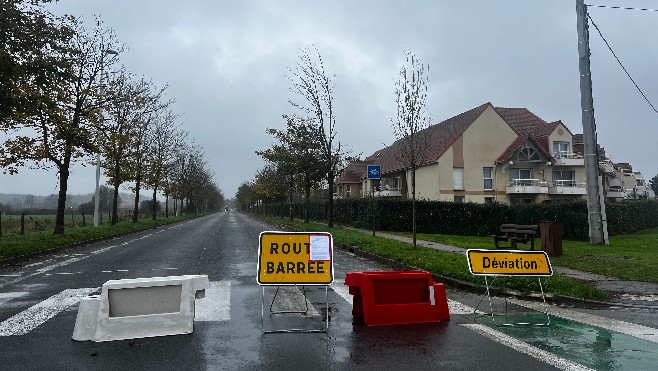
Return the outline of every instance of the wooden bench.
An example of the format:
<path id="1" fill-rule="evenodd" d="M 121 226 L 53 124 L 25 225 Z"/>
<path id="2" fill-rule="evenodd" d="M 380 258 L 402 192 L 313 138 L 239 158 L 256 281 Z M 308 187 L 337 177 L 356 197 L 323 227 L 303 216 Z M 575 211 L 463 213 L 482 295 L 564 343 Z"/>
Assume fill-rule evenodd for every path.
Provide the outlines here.
<path id="1" fill-rule="evenodd" d="M 531 250 L 534 250 L 534 240 L 539 234 L 539 225 L 533 225 L 507 224 L 503 224 L 499 227 L 499 231 L 497 235 L 491 235 L 493 236 L 496 249 L 501 249 L 508 248 L 517 249 L 517 244 L 521 243 L 525 244 L 530 242 Z M 510 242 L 510 246 L 500 246 L 499 242 Z"/>

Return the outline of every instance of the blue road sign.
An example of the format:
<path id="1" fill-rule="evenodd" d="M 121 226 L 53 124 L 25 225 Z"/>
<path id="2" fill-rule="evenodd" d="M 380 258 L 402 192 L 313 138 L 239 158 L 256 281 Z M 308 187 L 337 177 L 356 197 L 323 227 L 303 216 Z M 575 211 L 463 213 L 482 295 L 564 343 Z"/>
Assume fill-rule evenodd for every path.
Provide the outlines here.
<path id="1" fill-rule="evenodd" d="M 381 177 L 381 166 L 379 165 L 368 165 L 367 168 L 367 179 L 380 179 Z"/>

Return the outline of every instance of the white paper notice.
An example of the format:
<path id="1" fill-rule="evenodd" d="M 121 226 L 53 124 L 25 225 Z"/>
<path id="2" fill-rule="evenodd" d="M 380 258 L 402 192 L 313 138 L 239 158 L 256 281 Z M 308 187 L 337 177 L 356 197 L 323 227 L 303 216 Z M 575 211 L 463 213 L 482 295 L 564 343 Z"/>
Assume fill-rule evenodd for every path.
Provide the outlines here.
<path id="1" fill-rule="evenodd" d="M 321 235 L 310 235 L 310 261 L 327 261 L 331 260 L 330 253 L 330 241 L 329 236 Z"/>

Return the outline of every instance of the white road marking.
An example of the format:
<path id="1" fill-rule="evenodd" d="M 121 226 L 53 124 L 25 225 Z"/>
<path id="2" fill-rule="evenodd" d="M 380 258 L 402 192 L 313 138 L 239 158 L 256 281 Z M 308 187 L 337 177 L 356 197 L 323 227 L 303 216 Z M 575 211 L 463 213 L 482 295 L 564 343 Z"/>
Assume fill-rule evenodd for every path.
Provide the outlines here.
<path id="1" fill-rule="evenodd" d="M 209 288 L 205 290 L 205 297 L 195 301 L 195 321 L 230 321 L 231 281 L 219 281 L 217 282 L 210 282 Z"/>
<path id="2" fill-rule="evenodd" d="M 0 336 L 22 335 L 26 334 L 67 308 L 78 303 L 81 298 L 99 290 L 99 288 L 82 288 L 78 289 L 67 289 L 19 313 L 0 323 Z"/>
<path id="3" fill-rule="evenodd" d="M 117 245 L 111 245 L 113 246 L 108 246 L 108 247 L 93 251 L 91 254 L 97 254 L 105 252 L 111 250 L 113 248 L 117 247 Z"/>
<path id="4" fill-rule="evenodd" d="M 658 301 L 658 294 L 639 295 L 633 294 L 622 294 L 620 297 L 623 299 L 631 300 L 648 301 L 652 302 L 657 301 Z"/>
<path id="5" fill-rule="evenodd" d="M 566 309 L 555 306 L 550 306 L 548 310 L 549 314 L 569 320 L 578 322 L 602 328 L 635 337 L 655 343 L 658 343 L 658 329 L 627 322 Z M 538 303 L 515 299 L 507 299 L 512 303 L 531 309 L 538 311 L 544 311 L 543 303 Z"/>
<path id="6" fill-rule="evenodd" d="M 308 299 L 304 300 L 304 296 L 302 292 L 302 288 L 294 286 L 279 286 L 276 298 L 274 296 L 275 290 L 266 290 L 266 294 L 270 300 L 274 299 L 275 301 L 272 307 L 272 312 L 283 311 L 297 311 L 301 312 L 307 309 L 306 316 L 319 316 L 320 314 Z"/>
<path id="7" fill-rule="evenodd" d="M 481 310 L 476 311 L 471 307 L 454 300 L 448 299 L 448 306 L 450 315 L 455 314 L 472 314 L 476 313 L 481 314 L 485 312 L 479 311 Z"/>
<path id="8" fill-rule="evenodd" d="M 572 371 L 581 370 L 591 370 L 591 369 L 537 348 L 530 345 L 505 334 L 480 324 L 462 324 L 461 326 L 466 327 L 484 336 L 501 344 L 525 354 L 559 369 Z"/>
<path id="9" fill-rule="evenodd" d="M 6 275 L 0 275 L 0 277 L 19 277 L 22 275 L 20 274 L 10 274 Z"/>
<path id="10" fill-rule="evenodd" d="M 17 298 L 25 295 L 29 293 L 25 292 L 10 292 L 8 293 L 0 293 L 0 305 L 1 305 L 15 298 Z"/>
<path id="11" fill-rule="evenodd" d="M 330 287 L 333 291 L 346 301 L 351 305 L 353 305 L 353 297 L 354 296 L 349 293 L 349 287 L 344 285 L 344 280 L 335 279 L 333 283 Z"/>

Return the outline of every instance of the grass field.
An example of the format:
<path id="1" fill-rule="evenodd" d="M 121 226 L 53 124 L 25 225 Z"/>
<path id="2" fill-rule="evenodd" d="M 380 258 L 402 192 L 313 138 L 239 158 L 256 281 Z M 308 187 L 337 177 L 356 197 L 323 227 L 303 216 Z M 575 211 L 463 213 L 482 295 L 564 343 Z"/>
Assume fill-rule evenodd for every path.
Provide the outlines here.
<path id="1" fill-rule="evenodd" d="M 24 233 L 29 233 L 43 231 L 53 230 L 55 222 L 55 215 L 34 215 L 26 214 L 24 217 Z M 2 235 L 12 235 L 21 233 L 21 215 L 0 215 L 1 223 L 1 227 Z M 65 227 L 79 227 L 88 226 L 93 224 L 93 215 L 84 215 L 77 213 L 66 213 L 64 219 Z M 109 224 L 110 217 L 106 213 L 100 217 L 100 224 Z M 127 214 L 118 216 L 120 220 L 128 220 Z"/>
<path id="2" fill-rule="evenodd" d="M 658 283 L 658 228 L 654 228 L 627 235 L 613 236 L 609 237 L 609 246 L 594 246 L 582 241 L 563 241 L 563 256 L 551 257 L 551 264 L 614 277 L 626 280 L 633 280 L 647 282 Z M 424 234 L 418 234 L 416 238 L 464 248 L 493 249 L 492 237 L 478 237 L 443 235 Z M 394 233 L 400 235 L 411 236 L 411 233 Z M 538 238 L 535 246 L 542 246 Z"/>
<path id="3" fill-rule="evenodd" d="M 113 226 L 108 223 L 102 224 L 97 228 L 93 227 L 93 219 L 87 222 L 87 226 L 66 226 L 64 235 L 53 235 L 53 229 L 52 225 L 48 228 L 36 231 L 32 231 L 23 235 L 16 233 L 5 234 L 3 229 L 3 235 L 0 239 L 0 260 L 12 257 L 25 255 L 92 240 L 105 237 L 116 236 L 147 229 L 196 217 L 200 215 L 184 215 L 176 217 L 170 216 L 169 218 L 159 217 L 154 220 L 148 218 L 140 219 L 136 224 L 129 220 L 123 220 Z M 54 223 L 54 216 L 40 216 L 33 220 L 45 224 L 50 221 Z"/>

